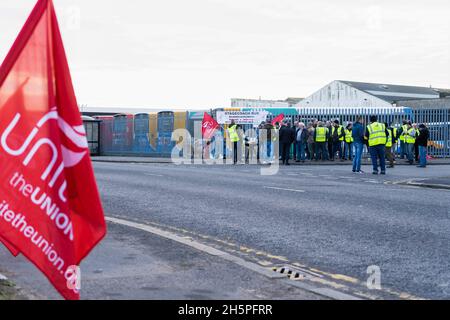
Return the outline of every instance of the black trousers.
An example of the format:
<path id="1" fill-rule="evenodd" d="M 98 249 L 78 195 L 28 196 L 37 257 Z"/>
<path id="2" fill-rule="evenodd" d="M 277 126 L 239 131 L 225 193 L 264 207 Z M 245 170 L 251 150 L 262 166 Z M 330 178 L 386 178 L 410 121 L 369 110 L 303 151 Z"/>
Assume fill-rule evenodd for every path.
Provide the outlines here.
<path id="1" fill-rule="evenodd" d="M 415 142 L 414 149 L 415 157 L 415 161 L 418 162 L 419 162 L 419 146 L 417 142 Z"/>
<path id="2" fill-rule="evenodd" d="M 327 145 L 326 147 L 327 142 L 316 142 L 315 145 L 315 150 L 316 158 L 317 162 L 320 158 L 323 162 L 324 161 L 329 159 L 327 149 Z"/>
<path id="3" fill-rule="evenodd" d="M 333 142 L 329 140 L 327 143 L 328 159 L 332 159 L 333 157 Z"/>
<path id="4" fill-rule="evenodd" d="M 289 163 L 290 154 L 291 144 L 292 143 L 282 143 L 281 146 L 282 151 L 281 154 L 283 164 L 285 164 Z"/>
<path id="5" fill-rule="evenodd" d="M 233 150 L 234 164 L 236 164 L 238 160 L 238 142 L 233 142 Z"/>
<path id="6" fill-rule="evenodd" d="M 343 159 L 342 144 L 342 142 L 340 141 L 336 142 L 333 142 L 333 150 L 331 159 L 334 160 L 337 153 L 339 152 L 339 158 L 342 159 Z"/>

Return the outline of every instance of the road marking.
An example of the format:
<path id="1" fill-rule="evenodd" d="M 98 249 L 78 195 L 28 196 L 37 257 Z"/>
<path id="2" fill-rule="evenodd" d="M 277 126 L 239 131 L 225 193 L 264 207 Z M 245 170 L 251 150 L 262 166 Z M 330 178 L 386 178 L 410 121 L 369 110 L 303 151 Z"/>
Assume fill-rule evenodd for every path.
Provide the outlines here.
<path id="1" fill-rule="evenodd" d="M 157 174 L 145 173 L 144 174 L 144 175 L 149 176 L 160 177 L 164 177 L 164 175 Z"/>
<path id="2" fill-rule="evenodd" d="M 262 260 L 258 260 L 260 261 L 256 262 L 264 267 L 268 267 L 273 265 L 273 263 L 269 261 Z"/>
<path id="3" fill-rule="evenodd" d="M 282 276 L 275 274 L 269 270 L 257 264 L 246 261 L 243 259 L 212 247 L 201 243 L 196 241 L 191 238 L 182 237 L 170 232 L 146 225 L 130 221 L 111 217 L 105 217 L 105 220 L 117 224 L 130 227 L 136 229 L 140 230 L 157 235 L 164 238 L 172 240 L 203 252 L 205 252 L 211 255 L 216 256 L 244 267 L 266 276 L 273 279 L 282 278 Z"/>
<path id="4" fill-rule="evenodd" d="M 340 280 L 348 282 L 355 284 L 359 284 L 359 280 L 355 278 L 348 276 L 340 274 L 335 274 L 329 273 L 313 268 L 311 268 L 312 271 L 323 274 L 337 280 Z"/>
<path id="5" fill-rule="evenodd" d="M 146 224 L 141 224 L 127 220 L 118 218 L 106 217 L 106 220 L 115 223 L 111 220 L 117 220 L 119 225 L 121 221 L 137 225 L 141 225 L 148 229 L 154 229 L 159 232 L 154 234 L 170 239 L 159 233 L 160 232 L 169 234 L 179 238 L 181 243 L 212 255 L 216 252 L 223 254 L 217 256 L 226 260 L 261 274 L 270 278 L 274 278 L 305 290 L 334 299 L 351 299 L 357 297 L 362 297 L 372 299 L 379 299 L 380 296 L 371 295 L 367 293 L 363 293 L 359 291 L 352 291 L 351 295 L 347 295 L 340 291 L 336 291 L 328 292 L 328 288 L 319 288 L 315 285 L 309 285 L 305 283 L 293 282 L 288 279 L 277 279 L 280 277 L 274 277 L 267 274 L 267 270 L 263 270 L 255 268 L 268 263 L 264 259 L 272 259 L 280 261 L 284 263 L 290 263 L 286 257 L 272 255 L 263 251 L 259 251 L 243 246 L 239 246 L 234 243 L 228 242 L 217 238 L 196 233 L 189 230 L 157 223 L 149 221 L 145 221 Z M 255 252 L 257 257 L 264 257 L 263 259 L 257 258 L 255 262 L 249 262 L 232 254 L 219 250 L 194 240 L 194 237 L 198 237 L 215 241 L 226 246 L 239 249 L 237 250 L 229 250 L 236 253 L 243 252 Z M 353 284 L 363 284 L 358 279 L 340 274 L 335 274 L 326 272 L 313 268 L 307 266 L 298 262 L 296 262 L 291 265 L 304 269 L 311 274 L 318 273 L 327 276 L 334 286 L 341 285 L 332 281 L 334 279 Z M 385 287 L 380 291 L 397 297 L 401 299 L 414 300 L 426 300 L 405 292 L 401 292 Z M 203 250 L 201 247 L 212 248 L 213 253 Z M 185 236 L 178 236 L 175 232 L 181 232 Z M 171 231 L 163 231 L 161 228 L 173 230 Z M 186 237 L 186 234 L 191 234 L 193 237 Z M 200 245 L 200 248 L 195 245 L 196 244 Z M 268 271 L 272 272 L 272 268 Z M 272 266 L 275 263 L 271 262 Z M 148 230 L 143 231 L 150 232 Z"/>
<path id="6" fill-rule="evenodd" d="M 250 262 L 238 257 L 199 242 L 179 236 L 170 232 L 146 225 L 122 219 L 110 217 L 105 217 L 106 221 L 140 230 L 160 236 L 188 246 L 198 250 L 223 259 L 260 274 L 272 279 L 279 279 L 282 281 L 286 280 L 286 275 L 278 274 L 269 269 L 264 267 L 256 263 Z M 361 300 L 361 298 L 341 292 L 332 288 L 324 287 L 318 287 L 306 284 L 300 284 L 292 281 L 291 285 L 320 295 L 329 298 L 337 300 L 345 300 L 352 299 Z M 336 288 L 338 284 L 332 283 Z"/>
<path id="7" fill-rule="evenodd" d="M 288 191 L 293 192 L 304 193 L 305 191 L 305 190 L 289 189 L 286 188 L 272 187 L 265 186 L 262 188 L 275 190 Z"/>

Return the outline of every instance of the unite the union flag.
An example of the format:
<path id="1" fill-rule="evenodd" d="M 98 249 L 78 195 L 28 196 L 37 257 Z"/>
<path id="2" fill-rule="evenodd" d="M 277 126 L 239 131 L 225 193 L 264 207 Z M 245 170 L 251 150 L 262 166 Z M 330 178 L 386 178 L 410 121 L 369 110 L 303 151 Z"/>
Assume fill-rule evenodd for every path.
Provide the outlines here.
<path id="1" fill-rule="evenodd" d="M 272 125 L 274 126 L 277 124 L 275 123 L 280 123 L 285 119 L 285 115 L 283 114 L 278 115 L 276 118 L 275 117 L 272 121 Z"/>
<path id="2" fill-rule="evenodd" d="M 44 274 L 65 299 L 79 299 L 79 266 L 81 262 L 106 234 L 106 225 L 99 195 L 92 168 L 86 136 L 74 92 L 69 69 L 52 0 L 39 0 L 36 5 L 0 68 L 0 240 L 15 255 L 22 254 Z"/>
<path id="3" fill-rule="evenodd" d="M 220 126 L 218 122 L 211 116 L 207 113 L 205 111 L 204 116 L 202 123 L 202 133 L 203 139 L 211 139 L 215 132 Z"/>

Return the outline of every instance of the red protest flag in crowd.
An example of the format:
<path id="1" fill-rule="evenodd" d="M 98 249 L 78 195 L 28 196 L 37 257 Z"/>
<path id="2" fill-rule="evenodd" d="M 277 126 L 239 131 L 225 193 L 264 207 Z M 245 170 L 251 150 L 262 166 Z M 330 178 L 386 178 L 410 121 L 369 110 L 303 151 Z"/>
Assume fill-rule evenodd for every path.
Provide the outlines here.
<path id="1" fill-rule="evenodd" d="M 204 116 L 202 123 L 202 133 L 203 139 L 211 139 L 215 132 L 219 127 L 220 126 L 218 122 L 212 117 L 207 113 L 205 111 Z"/>
<path id="2" fill-rule="evenodd" d="M 91 164 L 86 136 L 73 89 L 72 82 L 52 0 L 39 0 L 0 69 L 0 164 L 2 168 L 0 172 L 0 240 L 14 253 L 21 253 L 40 269 L 65 299 L 79 299 L 79 264 L 106 234 L 106 225 L 98 191 Z"/>
<path id="3" fill-rule="evenodd" d="M 285 118 L 284 114 L 280 114 L 280 115 L 273 119 L 272 123 L 273 127 L 276 123 L 281 123 L 284 119 Z"/>

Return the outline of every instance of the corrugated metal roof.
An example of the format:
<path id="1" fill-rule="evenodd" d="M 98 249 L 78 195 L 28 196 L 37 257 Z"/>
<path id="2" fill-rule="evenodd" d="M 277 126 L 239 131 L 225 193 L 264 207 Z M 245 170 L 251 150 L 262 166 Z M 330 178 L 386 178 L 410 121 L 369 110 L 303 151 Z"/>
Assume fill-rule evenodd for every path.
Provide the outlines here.
<path id="1" fill-rule="evenodd" d="M 338 80 L 341 82 L 381 99 L 387 101 L 391 103 L 398 101 L 428 99 L 436 99 L 440 97 L 437 89 L 430 88 L 424 87 L 412 86 L 396 85 L 392 84 L 372 83 L 356 82 L 352 81 Z"/>
<path id="2" fill-rule="evenodd" d="M 446 97 L 448 98 L 435 99 L 425 100 L 416 100 L 398 101 L 397 104 L 399 106 L 403 106 L 415 109 L 450 109 L 450 97 Z"/>

